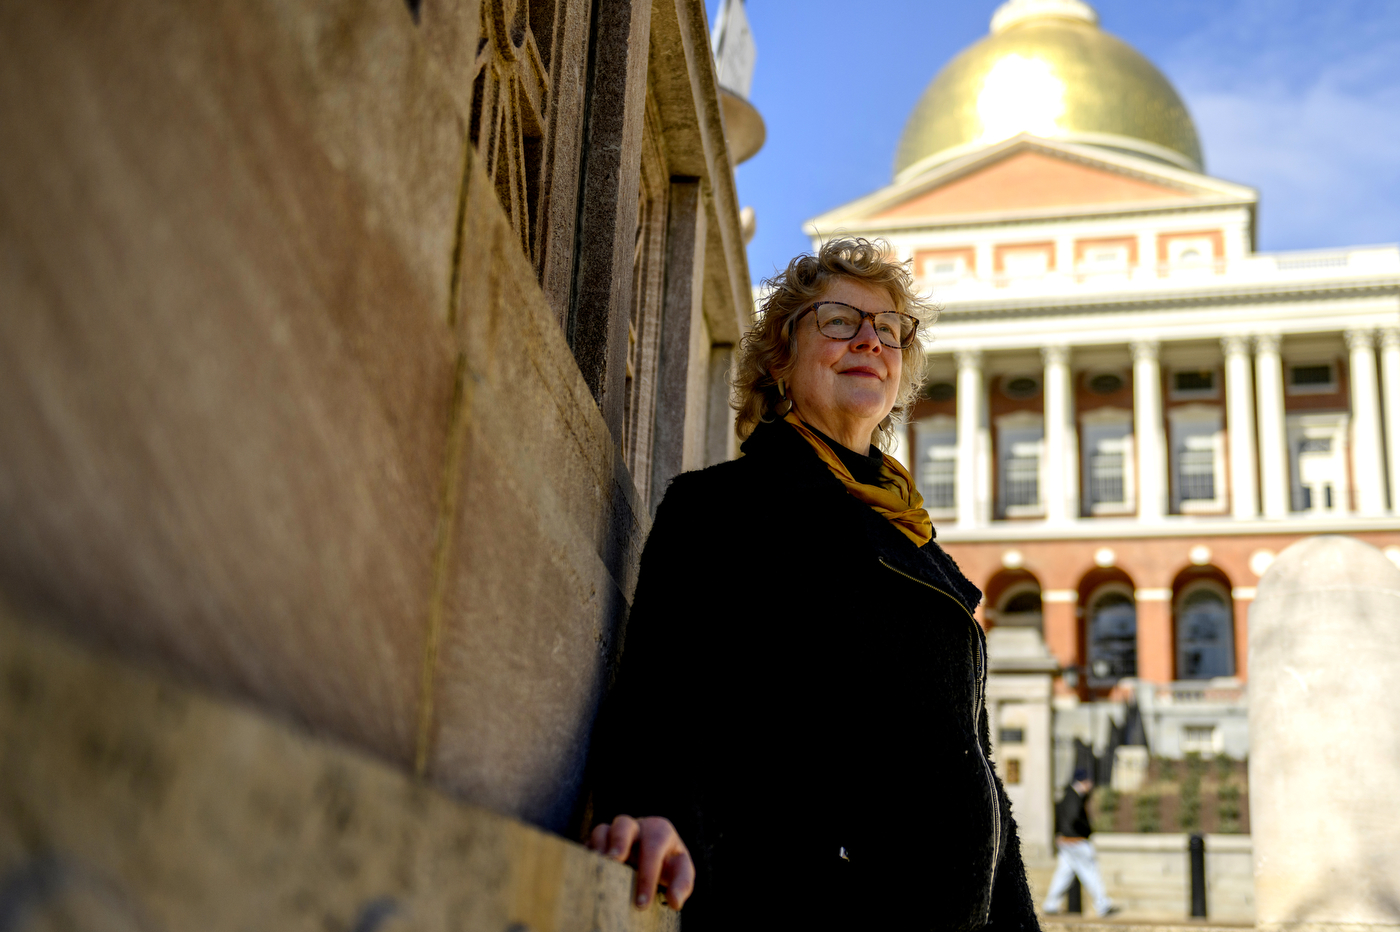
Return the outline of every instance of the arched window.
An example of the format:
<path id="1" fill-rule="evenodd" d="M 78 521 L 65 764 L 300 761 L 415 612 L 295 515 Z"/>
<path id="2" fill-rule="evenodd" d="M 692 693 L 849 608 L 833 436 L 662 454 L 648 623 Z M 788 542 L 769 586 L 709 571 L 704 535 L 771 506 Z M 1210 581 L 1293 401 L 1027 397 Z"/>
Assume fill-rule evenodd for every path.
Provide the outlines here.
<path id="1" fill-rule="evenodd" d="M 1110 686 L 1122 678 L 1136 676 L 1136 606 L 1131 590 L 1125 585 L 1113 583 L 1102 587 L 1090 598 L 1087 615 L 1086 640 L 1089 680 L 1089 685 L 1095 687 Z"/>
<path id="2" fill-rule="evenodd" d="M 1030 627 L 1039 630 L 1042 626 L 1042 603 L 1041 594 L 1038 584 L 1032 583 L 1013 587 L 1003 599 L 997 614 L 997 626 Z"/>
<path id="3" fill-rule="evenodd" d="M 1229 597 L 1220 585 L 1212 581 L 1201 581 L 1184 589 L 1176 601 L 1176 654 L 1178 679 L 1207 679 L 1220 676 L 1231 676 L 1235 673 L 1232 605 Z"/>

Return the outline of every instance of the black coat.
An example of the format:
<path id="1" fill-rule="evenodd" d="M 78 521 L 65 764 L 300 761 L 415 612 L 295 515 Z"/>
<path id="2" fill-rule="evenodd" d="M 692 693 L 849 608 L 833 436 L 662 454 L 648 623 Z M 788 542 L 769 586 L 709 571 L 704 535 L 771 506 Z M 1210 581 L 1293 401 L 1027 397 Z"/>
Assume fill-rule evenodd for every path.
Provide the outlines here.
<path id="1" fill-rule="evenodd" d="M 667 816 L 676 825 L 698 864 L 697 891 L 682 913 L 687 932 L 756 928 L 833 929 L 1038 929 L 1008 802 L 991 766 L 985 707 L 985 640 L 971 613 L 981 595 L 935 542 L 918 549 L 886 519 L 851 496 L 795 430 L 779 422 L 761 426 L 744 445 L 742 459 L 678 477 L 667 490 L 646 545 L 617 679 L 600 718 L 593 759 L 596 822 L 620 813 Z"/>
<path id="2" fill-rule="evenodd" d="M 1056 808 L 1056 835 L 1073 838 L 1089 838 L 1092 833 L 1092 829 L 1087 810 L 1087 795 L 1081 796 L 1072 783 L 1064 789 L 1064 793 Z"/>

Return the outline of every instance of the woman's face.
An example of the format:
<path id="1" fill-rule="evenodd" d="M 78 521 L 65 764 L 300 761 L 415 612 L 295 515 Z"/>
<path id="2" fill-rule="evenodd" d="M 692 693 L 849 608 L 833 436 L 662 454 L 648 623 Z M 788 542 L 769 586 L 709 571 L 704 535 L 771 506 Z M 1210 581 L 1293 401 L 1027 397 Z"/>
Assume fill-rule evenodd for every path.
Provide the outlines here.
<path id="1" fill-rule="evenodd" d="M 864 319 L 858 332 L 851 340 L 833 340 L 818 332 L 815 314 L 808 313 L 796 325 L 794 367 L 789 379 L 788 391 L 800 418 L 854 451 L 866 453 L 874 429 L 891 411 L 898 395 L 902 366 L 902 351 L 885 346 L 877 339 L 871 319 Z M 819 300 L 840 302 L 870 313 L 892 312 L 896 309 L 888 292 L 852 279 L 836 278 L 829 285 Z"/>

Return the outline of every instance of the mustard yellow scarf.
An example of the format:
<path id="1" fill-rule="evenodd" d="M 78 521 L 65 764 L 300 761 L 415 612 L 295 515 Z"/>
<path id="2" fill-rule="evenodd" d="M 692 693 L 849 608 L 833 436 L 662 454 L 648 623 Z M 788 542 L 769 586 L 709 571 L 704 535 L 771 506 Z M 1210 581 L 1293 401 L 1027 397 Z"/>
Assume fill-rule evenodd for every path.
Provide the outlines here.
<path id="1" fill-rule="evenodd" d="M 783 417 L 814 449 L 819 457 L 855 498 L 869 506 L 889 520 L 917 546 L 921 547 L 933 539 L 933 526 L 927 511 L 923 507 L 923 500 L 910 473 L 896 460 L 887 454 L 882 454 L 881 475 L 889 486 L 868 485 L 856 481 L 850 471 L 824 440 L 798 418 L 793 411 Z"/>

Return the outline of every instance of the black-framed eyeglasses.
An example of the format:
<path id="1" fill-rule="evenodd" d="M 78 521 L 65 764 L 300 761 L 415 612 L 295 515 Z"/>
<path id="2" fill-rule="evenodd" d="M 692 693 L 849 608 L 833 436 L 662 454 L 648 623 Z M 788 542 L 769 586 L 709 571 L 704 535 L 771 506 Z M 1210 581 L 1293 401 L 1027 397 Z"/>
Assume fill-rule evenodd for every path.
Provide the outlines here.
<path id="1" fill-rule="evenodd" d="M 813 304 L 792 319 L 793 328 L 807 313 L 814 313 L 818 331 L 828 338 L 836 340 L 850 340 L 856 336 L 866 318 L 871 319 L 875 334 L 881 343 L 889 348 L 902 349 L 911 345 L 917 333 L 919 323 L 918 319 L 910 315 L 898 312 L 870 313 L 840 302 L 827 301 Z"/>

